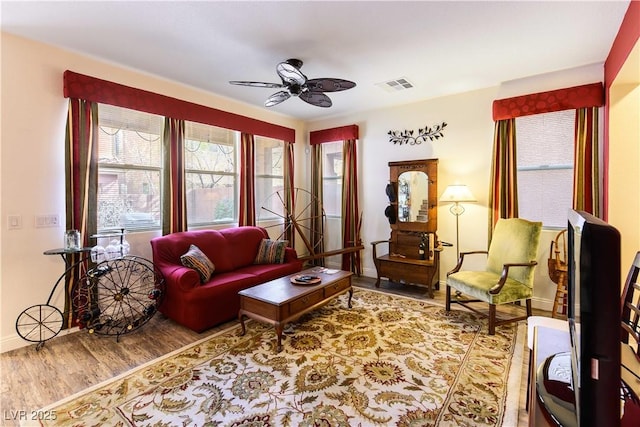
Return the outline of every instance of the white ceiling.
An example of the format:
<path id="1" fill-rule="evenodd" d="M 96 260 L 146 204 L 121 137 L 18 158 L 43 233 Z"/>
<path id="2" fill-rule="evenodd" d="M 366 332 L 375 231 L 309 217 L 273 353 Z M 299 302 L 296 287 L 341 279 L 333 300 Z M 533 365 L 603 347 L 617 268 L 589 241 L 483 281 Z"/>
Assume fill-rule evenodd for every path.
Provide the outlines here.
<path id="1" fill-rule="evenodd" d="M 275 69 L 277 63 L 292 57 L 304 60 L 303 71 L 308 78 L 335 77 L 356 81 L 356 89 L 329 94 L 334 106 L 325 110 L 293 98 L 270 109 L 280 113 L 309 121 L 347 113 L 401 104 L 498 85 L 503 82 L 540 74 L 605 62 L 630 1 L 505 2 L 485 1 L 277 1 L 86 1 L 16 2 L 3 0 L 1 6 L 1 30 L 65 48 L 258 106 L 276 90 L 229 85 L 230 80 L 279 82 Z M 409 90 L 389 92 L 377 84 L 401 77 L 407 78 L 415 87 Z"/>

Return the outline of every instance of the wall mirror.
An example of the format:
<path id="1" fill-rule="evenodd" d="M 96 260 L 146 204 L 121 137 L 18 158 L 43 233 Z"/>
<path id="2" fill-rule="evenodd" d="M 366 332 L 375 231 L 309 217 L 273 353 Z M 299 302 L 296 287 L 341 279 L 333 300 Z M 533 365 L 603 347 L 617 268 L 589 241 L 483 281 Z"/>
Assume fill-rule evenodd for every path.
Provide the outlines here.
<path id="1" fill-rule="evenodd" d="M 435 233 L 437 229 L 437 171 L 438 159 L 432 159 L 420 160 L 395 161 L 389 162 L 390 178 L 390 184 L 393 188 L 395 197 L 390 202 L 390 207 L 393 211 L 395 221 L 390 223 L 391 230 L 416 233 L 427 232 Z"/>
<path id="2" fill-rule="evenodd" d="M 428 222 L 429 218 L 429 203 L 428 199 L 429 193 L 429 177 L 425 172 L 419 171 L 404 171 L 398 177 L 398 213 L 397 217 L 399 222 Z"/>

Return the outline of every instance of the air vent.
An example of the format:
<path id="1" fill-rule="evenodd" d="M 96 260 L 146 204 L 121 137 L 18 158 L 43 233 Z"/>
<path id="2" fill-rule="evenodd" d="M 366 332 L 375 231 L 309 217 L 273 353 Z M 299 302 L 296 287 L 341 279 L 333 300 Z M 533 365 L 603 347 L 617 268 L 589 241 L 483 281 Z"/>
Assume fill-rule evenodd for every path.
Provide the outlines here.
<path id="1" fill-rule="evenodd" d="M 414 87 L 412 83 L 405 77 L 402 77 L 397 79 L 388 81 L 382 83 L 378 83 L 377 85 L 388 91 L 392 92 L 409 89 Z"/>

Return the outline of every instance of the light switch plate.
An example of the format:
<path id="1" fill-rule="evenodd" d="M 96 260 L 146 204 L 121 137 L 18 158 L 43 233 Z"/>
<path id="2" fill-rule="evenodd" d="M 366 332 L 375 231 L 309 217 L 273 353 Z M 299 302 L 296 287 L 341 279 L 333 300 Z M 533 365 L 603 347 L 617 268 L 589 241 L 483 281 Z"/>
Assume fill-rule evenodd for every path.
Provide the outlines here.
<path id="1" fill-rule="evenodd" d="M 10 230 L 21 229 L 22 227 L 22 219 L 21 215 L 8 215 L 8 229 Z"/>
<path id="2" fill-rule="evenodd" d="M 59 214 L 42 214 L 35 216 L 35 224 L 34 224 L 36 228 L 53 227 L 58 227 L 60 224 Z"/>

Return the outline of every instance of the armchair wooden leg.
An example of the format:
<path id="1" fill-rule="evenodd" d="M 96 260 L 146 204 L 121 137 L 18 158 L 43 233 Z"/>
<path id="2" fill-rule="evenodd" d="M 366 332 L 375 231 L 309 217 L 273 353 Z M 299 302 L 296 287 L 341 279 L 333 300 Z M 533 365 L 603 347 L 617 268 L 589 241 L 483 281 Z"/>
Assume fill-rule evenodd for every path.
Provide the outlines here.
<path id="1" fill-rule="evenodd" d="M 448 285 L 446 285 L 445 303 L 445 307 L 447 312 L 450 311 L 451 303 L 451 287 Z"/>
<path id="2" fill-rule="evenodd" d="M 494 304 L 489 304 L 489 330 L 488 334 L 491 335 L 495 335 L 496 319 L 496 305 Z"/>
<path id="3" fill-rule="evenodd" d="M 526 299 L 525 304 L 526 302 L 526 309 L 527 317 L 533 316 L 532 315 L 532 306 L 531 299 Z"/>

